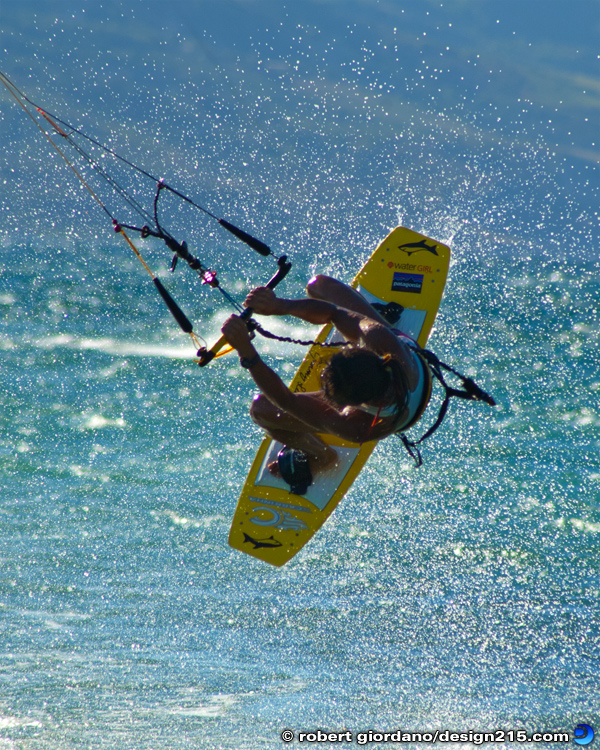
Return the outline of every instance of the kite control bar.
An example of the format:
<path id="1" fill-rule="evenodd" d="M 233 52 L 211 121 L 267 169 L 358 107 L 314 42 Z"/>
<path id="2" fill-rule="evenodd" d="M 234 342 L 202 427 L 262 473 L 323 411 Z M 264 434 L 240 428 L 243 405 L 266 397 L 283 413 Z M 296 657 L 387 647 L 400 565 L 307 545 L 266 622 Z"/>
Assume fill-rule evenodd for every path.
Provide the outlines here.
<path id="1" fill-rule="evenodd" d="M 209 351 L 204 347 L 200 348 L 197 353 L 198 358 L 197 362 L 201 368 L 209 364 L 223 347 L 228 343 L 225 337 L 223 335 L 213 346 Z M 287 260 L 287 255 L 282 255 L 277 261 L 279 269 L 266 285 L 267 288 L 274 289 L 286 276 L 292 267 L 292 263 Z M 250 331 L 254 330 L 251 318 L 253 312 L 252 308 L 246 308 L 240 316 L 240 318 L 246 321 Z"/>
<path id="2" fill-rule="evenodd" d="M 178 259 L 183 259 L 200 276 L 202 283 L 217 289 L 242 317 L 246 322 L 250 331 L 259 331 L 264 335 L 270 335 L 255 322 L 251 320 L 252 310 L 244 310 L 220 284 L 215 272 L 206 267 L 190 253 L 185 242 L 178 242 L 168 230 L 161 225 L 159 214 L 159 202 L 161 193 L 166 190 L 218 222 L 222 227 L 262 256 L 277 257 L 265 243 L 222 218 L 114 151 L 63 120 L 39 107 L 22 92 L 0 70 L 0 82 L 15 99 L 18 104 L 33 121 L 50 144 L 61 157 L 111 221 L 116 232 L 120 233 L 151 277 L 158 292 L 182 330 L 190 334 L 198 352 L 199 364 L 204 367 L 216 356 L 226 353 L 226 342 L 223 337 L 208 351 L 205 347 L 201 347 L 191 323 L 173 298 L 143 259 L 139 251 L 124 230 L 139 231 L 142 238 L 152 237 L 163 240 L 174 254 L 171 266 L 173 272 Z M 156 186 L 152 212 L 137 201 L 133 194 L 113 178 L 102 165 L 102 160 L 87 152 L 80 142 L 80 138 L 92 144 L 92 150 L 99 149 L 125 165 L 138 174 L 154 182 Z M 106 183 L 142 220 L 143 224 L 139 226 L 121 223 L 87 181 L 81 172 L 53 138 L 56 133 L 63 138 L 96 176 Z M 272 289 L 286 276 L 292 265 L 284 254 L 277 262 L 279 270 L 266 286 Z M 38 120 L 37 115 L 41 116 L 52 129 L 49 133 Z"/>

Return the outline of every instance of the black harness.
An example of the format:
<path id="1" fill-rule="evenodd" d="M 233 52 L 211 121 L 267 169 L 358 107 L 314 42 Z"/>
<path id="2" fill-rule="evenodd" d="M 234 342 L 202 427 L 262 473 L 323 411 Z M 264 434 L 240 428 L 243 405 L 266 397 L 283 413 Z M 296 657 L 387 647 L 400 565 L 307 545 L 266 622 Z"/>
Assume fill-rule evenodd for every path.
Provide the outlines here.
<path id="1" fill-rule="evenodd" d="M 493 407 L 497 404 L 492 397 L 481 389 L 471 378 L 467 378 L 443 362 L 431 351 L 415 346 L 410 347 L 424 360 L 430 372 L 440 383 L 445 391 L 445 397 L 435 422 L 420 439 L 411 442 L 403 432 L 414 424 L 414 420 L 402 430 L 396 433 L 400 438 L 409 454 L 415 461 L 417 468 L 423 464 L 421 453 L 418 446 L 438 429 L 445 418 L 449 405 L 450 399 L 454 397 L 472 401 L 482 401 Z M 397 323 L 404 309 L 403 305 L 393 302 L 387 303 L 372 303 L 372 307 L 392 326 Z M 462 383 L 462 389 L 451 388 L 445 380 L 442 369 L 457 377 Z"/>
<path id="2" fill-rule="evenodd" d="M 415 461 L 417 467 L 421 466 L 423 462 L 419 445 L 437 431 L 446 416 L 450 401 L 454 397 L 471 401 L 482 401 L 491 406 L 496 406 L 495 400 L 478 386 L 472 379 L 464 376 L 448 365 L 440 361 L 434 353 L 426 349 L 411 347 L 425 360 L 431 373 L 440 383 L 444 389 L 445 395 L 436 420 L 433 424 L 420 439 L 411 442 L 403 432 L 397 433 L 409 454 Z M 452 388 L 446 381 L 442 370 L 449 372 L 461 381 L 462 388 Z"/>

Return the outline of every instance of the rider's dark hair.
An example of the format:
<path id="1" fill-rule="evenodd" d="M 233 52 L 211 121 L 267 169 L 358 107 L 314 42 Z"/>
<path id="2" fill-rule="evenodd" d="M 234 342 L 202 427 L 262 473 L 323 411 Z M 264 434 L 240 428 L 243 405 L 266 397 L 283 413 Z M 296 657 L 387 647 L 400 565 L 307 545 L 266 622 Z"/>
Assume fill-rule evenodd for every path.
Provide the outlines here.
<path id="1" fill-rule="evenodd" d="M 400 417 L 405 408 L 408 396 L 408 385 L 405 373 L 399 362 L 389 355 L 381 357 L 370 351 L 353 347 L 348 347 L 333 356 L 322 374 L 322 386 L 327 398 L 338 405 L 358 405 L 382 398 L 392 384 L 398 408 L 398 417 Z"/>

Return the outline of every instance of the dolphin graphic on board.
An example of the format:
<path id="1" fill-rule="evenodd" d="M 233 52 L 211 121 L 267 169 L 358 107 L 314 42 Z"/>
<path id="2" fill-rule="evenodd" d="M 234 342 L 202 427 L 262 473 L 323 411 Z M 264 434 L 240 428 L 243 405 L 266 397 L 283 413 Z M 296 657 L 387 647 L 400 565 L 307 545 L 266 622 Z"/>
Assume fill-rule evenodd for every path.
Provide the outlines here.
<path id="1" fill-rule="evenodd" d="M 429 252 L 436 256 L 438 256 L 436 249 L 438 244 L 427 245 L 426 240 L 420 240 L 422 241 L 411 243 L 406 243 L 397 247 L 404 252 L 409 256 L 422 250 Z"/>
<path id="2" fill-rule="evenodd" d="M 281 542 L 277 541 L 273 536 L 260 540 L 255 539 L 248 535 L 248 534 L 244 532 L 244 543 L 250 542 L 249 543 L 253 544 L 253 549 L 268 548 L 277 548 L 283 546 Z"/>

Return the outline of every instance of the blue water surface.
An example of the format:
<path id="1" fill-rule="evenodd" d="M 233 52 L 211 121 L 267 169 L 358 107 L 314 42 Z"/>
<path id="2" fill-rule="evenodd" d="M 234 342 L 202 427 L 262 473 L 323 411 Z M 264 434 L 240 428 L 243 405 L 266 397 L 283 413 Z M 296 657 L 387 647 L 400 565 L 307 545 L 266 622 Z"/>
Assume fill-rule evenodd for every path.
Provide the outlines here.
<path id="1" fill-rule="evenodd" d="M 356 747 L 358 731 L 508 730 L 571 733 L 582 722 L 600 729 L 600 513 L 598 181 L 598 3 L 532 2 L 235 2 L 61 3 L 61 11 L 27 0 L 2 11 L 2 70 L 35 101 L 264 240 L 295 263 L 280 293 L 299 297 L 312 272 L 332 273 L 348 282 L 386 233 L 400 223 L 451 245 L 454 261 L 430 345 L 443 360 L 476 379 L 499 404 L 454 404 L 441 430 L 424 446 L 424 466 L 416 470 L 398 440 L 382 443 L 330 520 L 290 564 L 278 570 L 229 548 L 226 539 L 237 499 L 261 435 L 246 413 L 255 388 L 231 356 L 200 369 L 193 364 L 194 346 L 169 317 L 148 276 L 102 212 L 6 92 L 0 99 L 3 138 L 0 246 L 0 750 L 146 750 L 279 748 L 283 729 L 355 733 L 353 742 L 321 743 L 318 747 Z M 238 301 L 276 270 L 193 209 L 166 195 L 159 204 L 162 222 L 213 268 Z M 170 255 L 159 242 L 136 239 L 149 264 L 184 307 L 199 333 L 212 344 L 230 307 L 184 267 L 169 275 Z M 260 351 L 284 379 L 290 379 L 304 352 L 299 346 L 258 339 Z M 151 210 L 155 187 L 107 158 L 103 163 Z M 124 223 L 131 214 L 103 184 L 90 183 Z M 282 334 L 311 334 L 308 326 L 268 319 L 263 324 Z M 472 743 L 414 742 L 403 747 L 473 747 Z M 522 747 L 507 736 L 493 747 Z M 396 747 L 399 743 L 372 741 L 367 747 Z"/>

